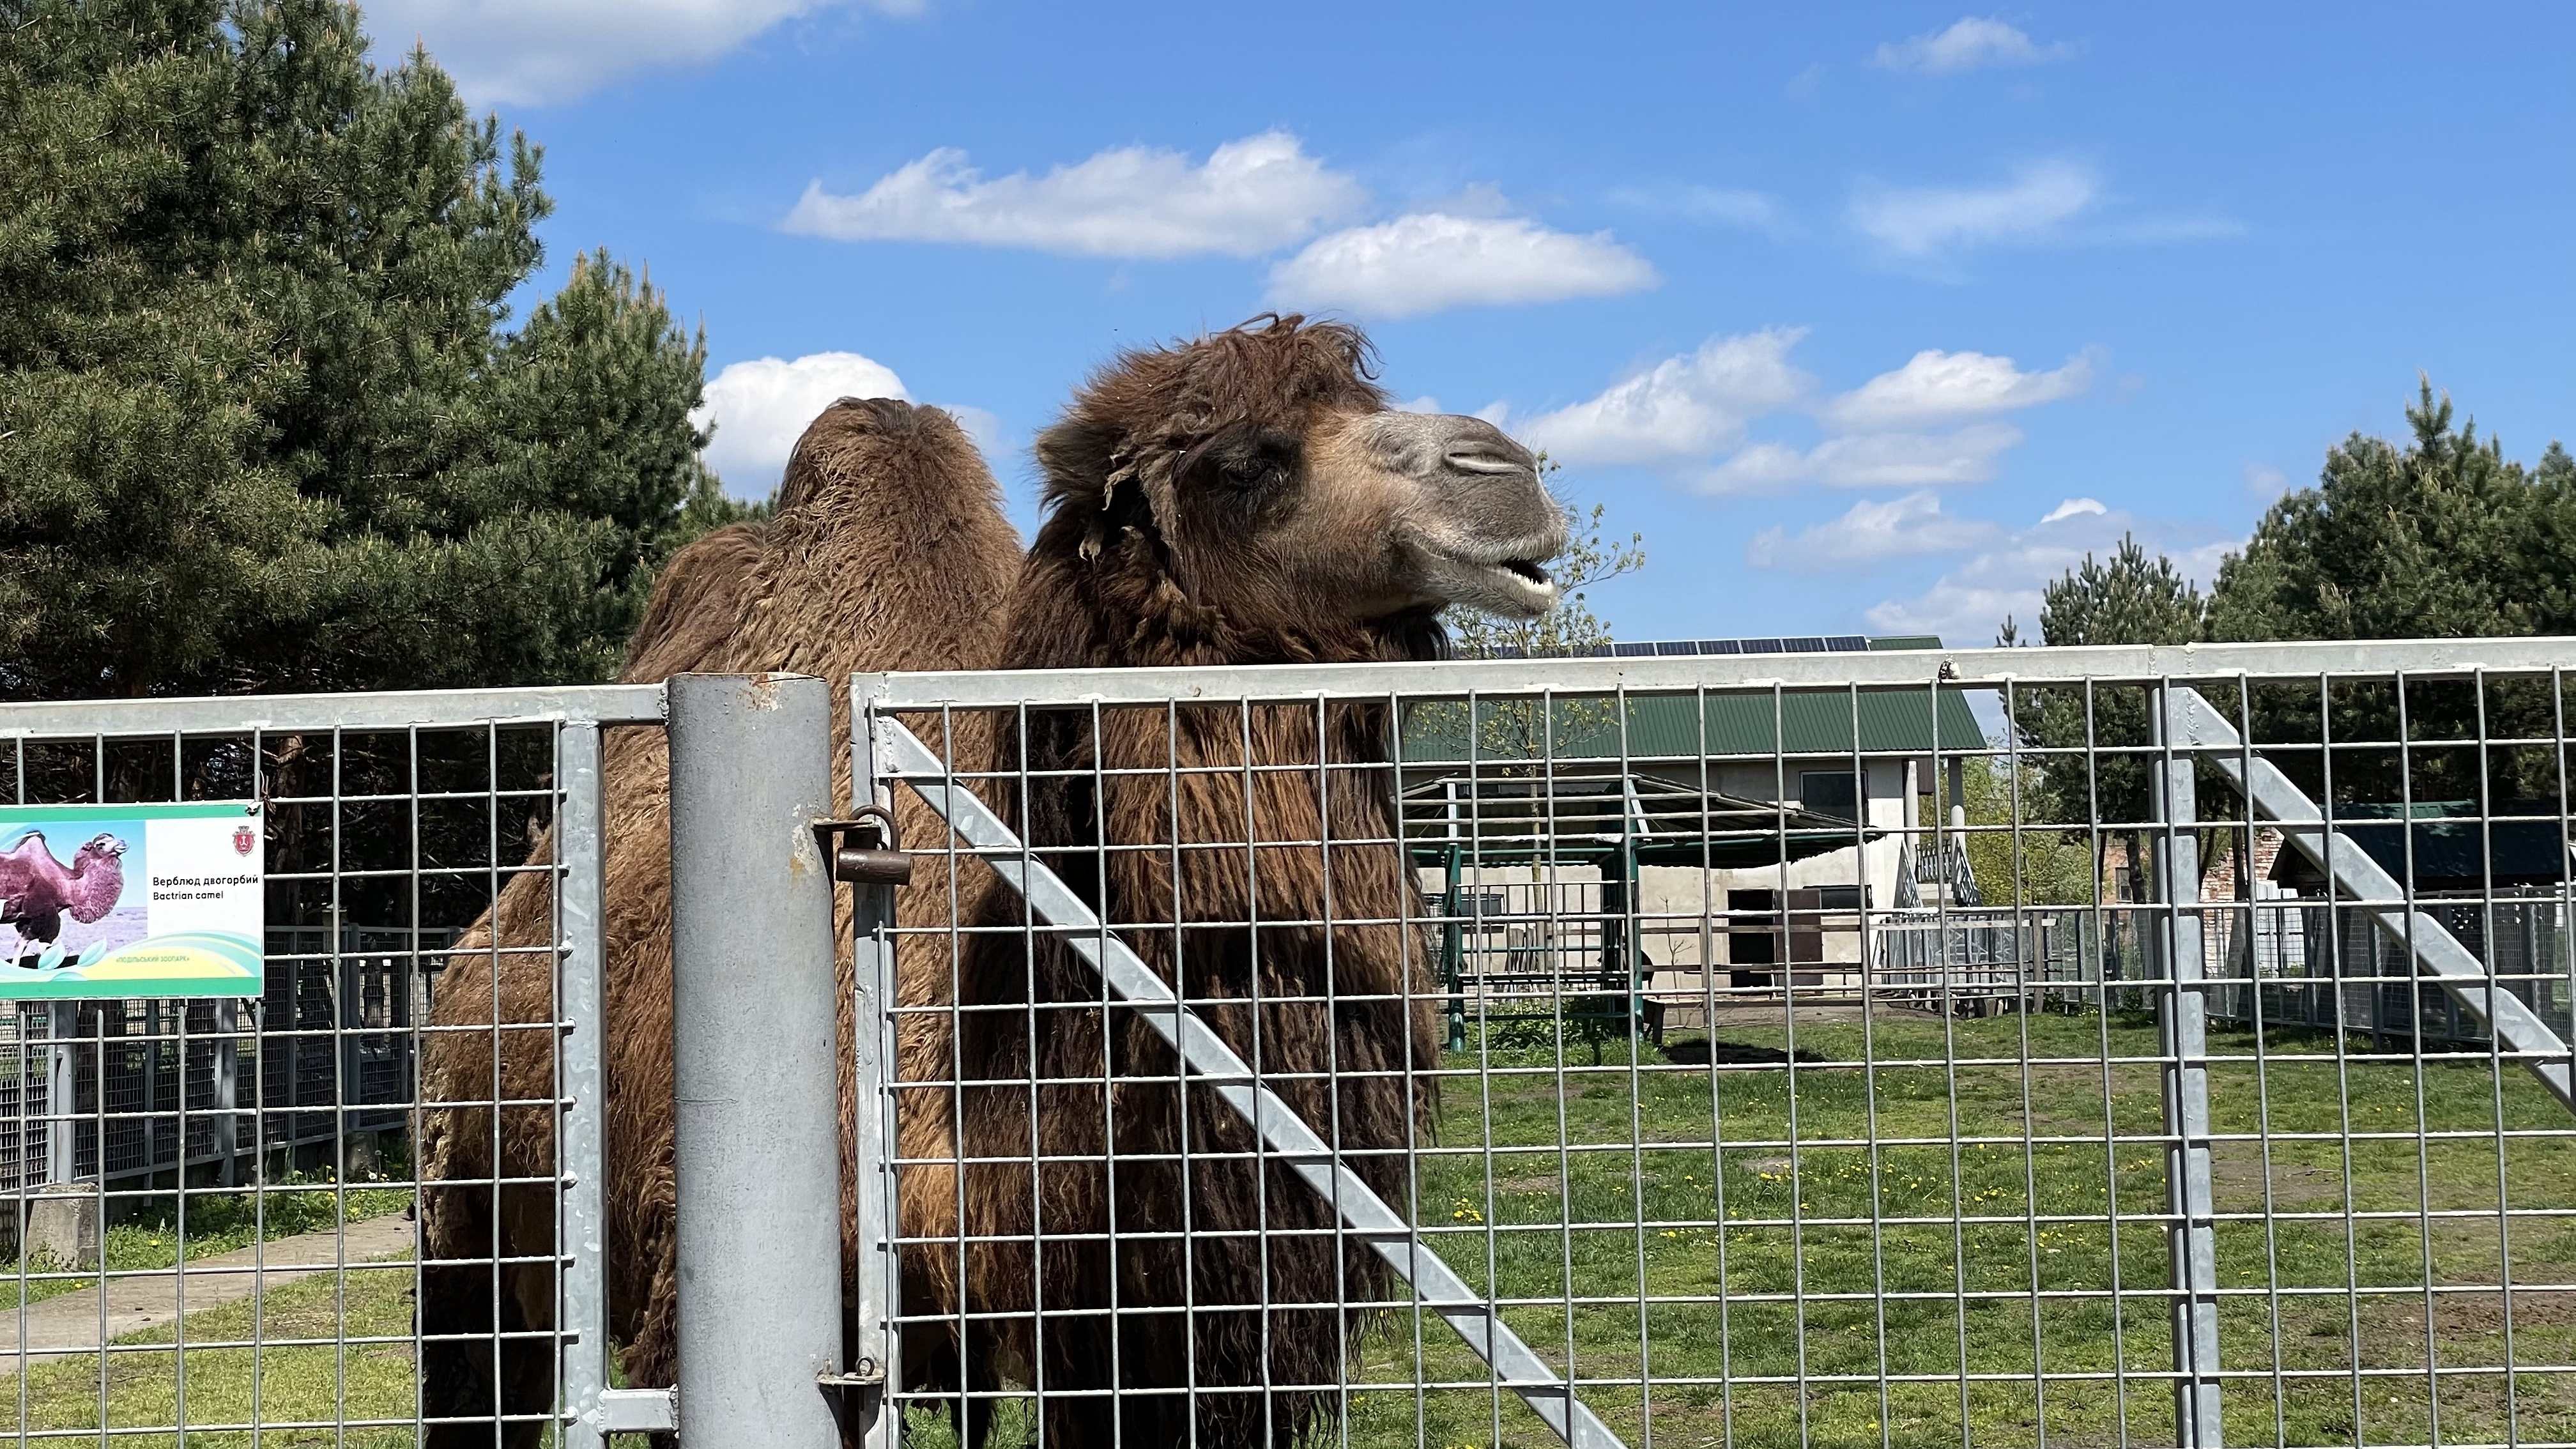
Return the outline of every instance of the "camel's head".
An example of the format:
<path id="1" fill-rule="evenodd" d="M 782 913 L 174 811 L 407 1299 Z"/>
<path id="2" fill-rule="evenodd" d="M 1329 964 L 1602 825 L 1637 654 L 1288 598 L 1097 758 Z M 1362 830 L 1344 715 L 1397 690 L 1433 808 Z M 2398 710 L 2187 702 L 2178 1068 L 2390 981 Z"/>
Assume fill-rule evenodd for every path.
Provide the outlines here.
<path id="1" fill-rule="evenodd" d="M 121 857 L 127 849 L 127 843 L 113 834 L 101 833 L 84 844 L 80 851 L 80 855 L 111 859 Z"/>
<path id="2" fill-rule="evenodd" d="M 1373 379 L 1369 343 L 1355 328 L 1288 317 L 1265 319 L 1170 348 L 1126 353 L 1084 387 L 1063 419 L 1040 436 L 1035 452 L 1047 475 L 1048 520 L 1038 547 L 1072 540 L 1093 567 L 1155 566 L 1191 602 L 1242 620 L 1342 620 L 1363 624 L 1427 616 L 1452 603 L 1513 617 L 1535 617 L 1556 604 L 1559 590 L 1543 566 L 1567 541 L 1566 515 L 1542 485 L 1533 455 L 1480 418 L 1395 412 Z"/>

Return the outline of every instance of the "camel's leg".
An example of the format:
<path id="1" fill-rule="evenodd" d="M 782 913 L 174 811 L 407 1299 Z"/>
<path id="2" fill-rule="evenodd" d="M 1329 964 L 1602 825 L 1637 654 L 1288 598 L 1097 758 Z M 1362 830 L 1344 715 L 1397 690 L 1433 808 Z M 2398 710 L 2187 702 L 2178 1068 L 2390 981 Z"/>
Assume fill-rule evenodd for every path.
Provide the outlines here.
<path id="1" fill-rule="evenodd" d="M 501 1442 L 497 1416 L 503 1410 L 503 1348 L 495 1335 L 505 1318 L 499 1273 L 489 1259 L 506 1251 L 495 1239 L 488 1186 L 422 1188 L 420 1226 L 422 1260 L 418 1312 L 421 1347 L 422 1414 L 435 1422 L 426 1430 L 426 1443 L 436 1449 L 488 1449 Z"/>
<path id="2" fill-rule="evenodd" d="M 543 1438 L 543 1418 L 554 1408 L 555 1350 L 551 1336 L 553 1296 L 553 1199 L 545 1186 L 472 1184 L 422 1189 L 420 1330 L 422 1334 L 422 1406 L 426 1417 L 451 1421 L 432 1425 L 424 1436 L 431 1449 L 534 1449 Z M 471 1177 L 485 1172 L 452 1158 L 441 1163 L 443 1177 Z"/>

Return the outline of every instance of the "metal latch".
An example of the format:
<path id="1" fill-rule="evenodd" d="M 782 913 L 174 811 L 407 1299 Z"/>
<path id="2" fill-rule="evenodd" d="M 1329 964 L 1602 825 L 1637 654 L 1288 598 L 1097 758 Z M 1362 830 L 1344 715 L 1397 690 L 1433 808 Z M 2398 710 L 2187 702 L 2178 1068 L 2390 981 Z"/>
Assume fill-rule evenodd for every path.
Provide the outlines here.
<path id="1" fill-rule="evenodd" d="M 911 881 L 913 860 L 901 849 L 894 817 L 885 807 L 870 805 L 849 819 L 818 822 L 814 827 L 836 881 L 861 885 L 901 886 Z"/>
<path id="2" fill-rule="evenodd" d="M 677 1388 L 658 1389 L 604 1389 L 599 1392 L 594 1406 L 586 1417 L 590 1418 L 594 1428 L 603 1433 L 628 1432 L 671 1432 L 678 1428 Z"/>
<path id="3" fill-rule="evenodd" d="M 858 1391 L 882 1388 L 885 1384 L 885 1372 L 873 1359 L 862 1357 L 847 1372 L 818 1374 L 817 1385 L 829 1392 Z"/>

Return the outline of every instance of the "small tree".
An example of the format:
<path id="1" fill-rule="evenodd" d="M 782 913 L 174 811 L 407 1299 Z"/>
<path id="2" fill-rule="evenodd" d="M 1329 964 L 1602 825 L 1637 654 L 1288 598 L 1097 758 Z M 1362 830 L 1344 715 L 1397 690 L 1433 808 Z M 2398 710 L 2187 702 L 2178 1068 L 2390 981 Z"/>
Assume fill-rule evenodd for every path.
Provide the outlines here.
<path id="1" fill-rule="evenodd" d="M 1647 560 L 1640 532 L 1623 541 L 1604 536 L 1605 507 L 1596 503 L 1587 516 L 1569 509 L 1569 545 L 1548 564 L 1561 592 L 1561 603 L 1536 619 L 1512 619 L 1454 607 L 1445 617 L 1456 652 L 1466 658 L 1557 658 L 1581 656 L 1612 642 L 1610 625 L 1589 606 L 1590 588 L 1643 569 Z M 1615 728 L 1612 706 L 1599 700 L 1557 700 L 1552 715 L 1544 714 L 1536 700 L 1481 701 L 1475 734 L 1478 758 L 1496 761 L 1531 761 L 1545 756 L 1551 735 Z M 1554 474 L 1557 465 L 1541 456 L 1542 477 Z"/>
<path id="2" fill-rule="evenodd" d="M 2023 756 L 2020 786 L 2025 821 L 2066 828 L 2111 822 L 2133 868 L 2143 865 L 2151 763 L 2147 690 L 2132 684 L 2088 687 L 2022 687 L 2012 694 L 2011 723 L 2024 746 L 2070 753 Z M 2045 588 L 2040 622 L 2044 642 L 2051 645 L 2181 644 L 2201 637 L 2207 610 L 2202 594 L 2162 553 L 2151 557 L 2132 535 L 2126 535 L 2107 563 L 2092 556 Z M 2086 839 L 2078 849 L 2088 881 L 2097 881 L 2100 868 Z M 2008 617 L 1997 643 L 2017 643 L 2017 625 Z M 2059 838 L 2075 845 L 2070 831 Z"/>
<path id="3" fill-rule="evenodd" d="M 2180 644 L 2200 638 L 2207 607 L 2198 589 L 2161 553 L 2151 557 L 2132 535 L 2125 535 L 2108 562 L 2091 556 L 2045 588 L 2040 623 L 2044 642 L 2051 645 Z M 2021 688 L 2014 695 L 2012 724 L 2027 744 L 2049 750 L 2140 749 L 2149 743 L 2145 690 L 2130 686 L 2106 686 L 2087 691 L 2080 688 Z M 2078 826 L 2092 820 L 2142 820 L 2147 810 L 2147 766 L 2140 755 L 2077 753 L 2036 757 L 2025 781 L 2035 821 Z M 2007 618 L 1999 644 L 2016 643 L 2017 627 Z"/>
<path id="4" fill-rule="evenodd" d="M 1973 756 L 1964 761 L 1961 774 L 1966 820 L 1971 829 L 1966 847 L 1983 902 L 1995 906 L 2089 905 L 2096 900 L 2097 878 L 2091 851 L 2061 828 L 2034 820 L 2033 799 L 2041 774 L 2026 757 Z"/>

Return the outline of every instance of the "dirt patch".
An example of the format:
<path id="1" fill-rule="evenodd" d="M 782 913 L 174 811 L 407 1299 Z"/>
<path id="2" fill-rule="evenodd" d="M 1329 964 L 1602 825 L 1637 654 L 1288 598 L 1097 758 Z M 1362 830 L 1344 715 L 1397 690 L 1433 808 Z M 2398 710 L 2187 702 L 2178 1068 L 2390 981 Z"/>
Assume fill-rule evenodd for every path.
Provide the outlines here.
<path id="1" fill-rule="evenodd" d="M 2270 1201 L 2275 1210 L 2310 1211 L 2340 1206 L 2344 1200 L 2344 1177 L 2340 1169 L 2277 1159 L 2270 1164 Z M 2216 1203 L 2222 1211 L 2258 1211 L 2264 1201 L 2265 1172 L 2259 1143 L 2215 1143 L 2212 1158 Z"/>

